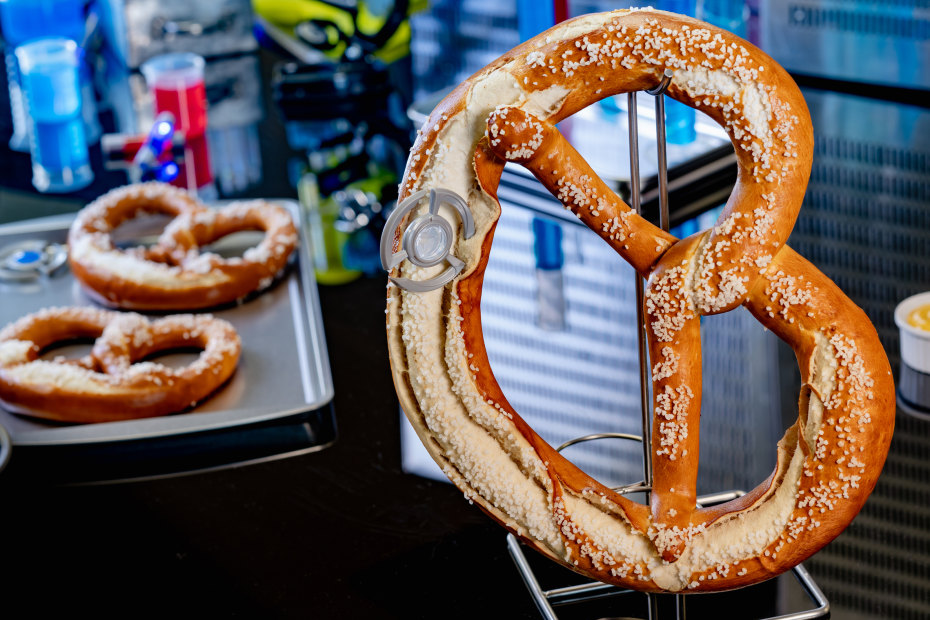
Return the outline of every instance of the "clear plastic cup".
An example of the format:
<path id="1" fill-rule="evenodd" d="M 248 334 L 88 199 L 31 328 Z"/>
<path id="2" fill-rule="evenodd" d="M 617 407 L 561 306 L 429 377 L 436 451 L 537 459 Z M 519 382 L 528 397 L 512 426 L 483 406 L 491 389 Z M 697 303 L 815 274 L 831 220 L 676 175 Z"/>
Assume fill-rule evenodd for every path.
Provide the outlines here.
<path id="1" fill-rule="evenodd" d="M 204 76 L 205 61 L 201 56 L 191 53 L 170 53 L 154 57 L 142 64 L 140 69 L 153 96 L 155 114 L 169 112 L 174 115 L 178 129 L 185 134 L 185 157 L 175 184 L 197 193 L 201 199 L 208 200 L 215 192 L 206 135 L 207 123 L 207 106 Z"/>
<path id="2" fill-rule="evenodd" d="M 61 38 L 47 38 L 29 42 L 19 46 L 15 50 L 26 107 L 33 169 L 33 184 L 41 192 L 68 192 L 87 186 L 94 179 L 89 159 L 82 108 L 79 68 L 80 58 L 78 45 L 72 40 Z"/>
<path id="3" fill-rule="evenodd" d="M 173 114 L 179 127 L 187 136 L 196 138 L 204 135 L 207 125 L 207 108 L 204 78 L 204 60 L 201 56 L 191 53 L 170 53 L 157 56 L 147 61 L 140 67 L 149 88 L 153 93 L 155 113 L 168 112 Z"/>
<path id="4" fill-rule="evenodd" d="M 12 46 L 4 56 L 6 68 L 13 131 L 9 143 L 9 148 L 14 151 L 29 152 L 28 121 L 20 81 L 18 65 Z"/>

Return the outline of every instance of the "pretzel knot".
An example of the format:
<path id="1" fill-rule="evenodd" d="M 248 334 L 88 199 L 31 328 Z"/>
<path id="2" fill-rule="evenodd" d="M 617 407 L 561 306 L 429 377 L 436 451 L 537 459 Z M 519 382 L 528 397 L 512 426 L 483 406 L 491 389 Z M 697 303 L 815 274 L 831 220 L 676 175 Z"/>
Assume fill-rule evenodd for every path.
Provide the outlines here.
<path id="1" fill-rule="evenodd" d="M 164 415 L 182 411 L 207 397 L 228 380 L 236 369 L 241 347 L 239 337 L 232 325 L 209 315 L 172 315 L 151 321 L 136 313 L 122 313 L 87 307 L 47 309 L 24 317 L 0 331 L 0 403 L 8 410 L 26 415 L 53 420 L 82 423 L 115 421 Z M 95 339 L 91 352 L 79 360 L 40 359 L 41 352 L 56 343 L 77 339 Z M 144 358 L 160 351 L 192 348 L 202 350 L 196 360 L 182 368 L 172 368 Z"/>
<path id="2" fill-rule="evenodd" d="M 218 209 L 210 209 L 182 190 L 160 183 L 144 183 L 116 189 L 102 196 L 79 212 L 69 232 L 69 258 L 73 273 L 95 300 L 109 306 L 137 310 L 190 310 L 208 308 L 236 301 L 255 291 L 267 288 L 284 268 L 297 242 L 297 232 L 290 215 L 284 208 L 262 201 L 233 203 Z M 115 246 L 111 234 L 117 227 L 141 214 L 161 214 L 172 218 L 154 246 L 122 250 Z M 258 245 L 245 251 L 241 257 L 224 258 L 203 248 L 229 234 L 248 230 L 264 231 L 264 237 Z"/>
<path id="3" fill-rule="evenodd" d="M 425 294 L 389 289 L 387 328 L 395 383 L 404 411 L 435 460 L 470 499 L 540 552 L 595 579 L 644 591 L 711 591 L 741 587 L 777 575 L 809 557 L 840 533 L 860 510 L 876 482 L 890 444 L 895 412 L 893 382 L 887 358 L 867 317 L 824 275 L 785 244 L 802 201 L 811 166 L 813 132 L 802 96 L 785 71 L 759 50 L 728 33 L 694 19 L 646 9 L 585 16 L 559 25 L 513 50 L 465 82 L 436 108 L 411 151 L 401 195 L 440 186 L 466 197 L 475 220 L 475 236 L 457 239 L 455 252 L 467 265 L 446 288 Z M 647 280 L 645 299 L 653 394 L 653 487 L 648 506 L 629 500 L 580 471 L 541 439 L 510 406 L 491 372 L 482 336 L 480 314 L 481 287 L 500 206 L 495 195 L 505 160 L 520 163 Z M 556 123 L 604 96 L 656 87 L 666 67 L 676 71 L 667 94 L 708 114 L 725 128 L 734 143 L 739 169 L 737 183 L 715 227 L 680 241 L 641 218 L 622 202 L 554 128 Z M 717 507 L 696 508 L 701 388 L 699 316 L 727 311 L 741 305 L 795 349 L 802 379 L 798 418 L 779 443 L 773 475 L 742 497 Z M 412 279 L 432 278 L 436 271 L 402 263 L 397 275 Z"/>

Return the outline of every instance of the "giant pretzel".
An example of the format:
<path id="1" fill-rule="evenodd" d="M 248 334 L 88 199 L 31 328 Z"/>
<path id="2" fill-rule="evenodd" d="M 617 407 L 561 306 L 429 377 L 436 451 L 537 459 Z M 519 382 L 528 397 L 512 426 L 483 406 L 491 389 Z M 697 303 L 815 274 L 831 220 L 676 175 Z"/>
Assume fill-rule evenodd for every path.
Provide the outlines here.
<path id="1" fill-rule="evenodd" d="M 290 214 L 282 207 L 262 201 L 236 202 L 217 209 L 208 208 L 184 191 L 166 184 L 150 182 L 125 186 L 108 192 L 80 211 L 69 232 L 69 260 L 73 272 L 91 297 L 104 305 L 135 310 L 192 310 L 212 307 L 236 301 L 257 290 L 266 288 L 284 267 L 297 242 L 297 233 Z M 136 247 L 124 251 L 115 246 L 111 234 L 117 227 L 143 213 L 168 215 L 173 218 L 152 248 Z M 259 230 L 265 233 L 263 240 L 240 257 L 226 258 L 200 249 L 227 235 L 242 230 Z"/>
<path id="2" fill-rule="evenodd" d="M 758 49 L 728 33 L 693 19 L 646 9 L 591 15 L 564 22 L 513 50 L 459 86 L 434 110 L 413 148 L 401 188 L 401 198 L 432 187 L 451 190 L 468 201 L 477 232 L 467 240 L 458 235 L 453 252 L 466 266 L 452 283 L 427 293 L 389 287 L 387 328 L 394 380 L 404 410 L 429 452 L 466 496 L 536 549 L 567 566 L 602 581 L 645 591 L 713 591 L 740 587 L 772 577 L 803 561 L 839 534 L 853 519 L 874 487 L 890 444 L 895 412 L 892 377 L 887 359 L 869 319 L 825 276 L 785 244 L 802 201 L 811 166 L 813 132 L 802 95 L 785 71 Z M 480 307 L 482 281 L 500 208 L 495 194 L 505 160 L 520 163 L 648 280 L 645 300 L 654 397 L 653 441 L 654 481 L 649 507 L 629 500 L 580 471 L 545 442 L 512 410 L 491 371 L 482 337 Z M 680 241 L 637 216 L 595 174 L 553 125 L 601 97 L 656 87 L 666 68 L 675 72 L 667 94 L 712 116 L 733 140 L 739 167 L 738 180 L 723 214 L 713 228 Z M 741 305 L 795 349 L 802 377 L 798 419 L 779 443 L 776 469 L 768 479 L 741 498 L 719 506 L 695 508 L 701 390 L 699 316 L 727 311 Z M 430 280 L 443 266 L 419 267 L 404 261 L 393 275 L 411 280 Z"/>
<path id="3" fill-rule="evenodd" d="M 152 320 L 135 313 L 122 313 L 87 307 L 48 308 L 26 316 L 0 330 L 0 405 L 12 412 L 57 421 L 84 423 L 117 421 L 178 413 L 204 399 L 226 382 L 235 370 L 241 350 L 240 340 L 231 323 L 205 315 L 172 315 Z M 90 354 L 78 360 L 41 359 L 42 352 L 56 343 L 76 339 L 95 339 Z M 180 348 L 198 348 L 203 350 L 193 362 L 179 369 L 144 359 L 156 352 Z"/>

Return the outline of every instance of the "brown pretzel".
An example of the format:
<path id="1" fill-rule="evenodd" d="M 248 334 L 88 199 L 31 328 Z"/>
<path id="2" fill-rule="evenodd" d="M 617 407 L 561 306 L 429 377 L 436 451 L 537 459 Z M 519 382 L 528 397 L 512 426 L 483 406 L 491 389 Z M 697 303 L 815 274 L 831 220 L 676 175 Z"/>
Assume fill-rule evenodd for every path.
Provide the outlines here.
<path id="1" fill-rule="evenodd" d="M 78 215 L 69 232 L 69 258 L 73 273 L 95 300 L 108 306 L 137 310 L 192 310 L 212 307 L 238 300 L 255 291 L 266 288 L 284 267 L 297 242 L 297 234 L 291 216 L 281 207 L 262 201 L 234 203 L 218 209 L 209 209 L 181 190 L 162 183 L 147 183 L 128 186 L 111 191 L 84 208 Z M 114 246 L 110 233 L 118 226 L 142 213 L 166 214 L 173 217 L 155 246 L 122 251 Z M 226 235 L 243 230 L 259 230 L 265 233 L 263 240 L 240 257 L 226 258 L 199 249 Z"/>
<path id="2" fill-rule="evenodd" d="M 157 416 L 180 412 L 206 398 L 230 378 L 237 365 L 241 346 L 236 330 L 228 322 L 205 315 L 172 315 L 151 321 L 135 313 L 122 313 L 87 307 L 47 309 L 27 316 L 0 330 L 0 404 L 10 411 L 35 417 L 68 422 L 88 423 L 114 421 Z M 91 353 L 78 360 L 44 360 L 39 358 L 42 351 L 55 343 L 75 339 L 95 339 Z M 171 368 L 156 362 L 142 360 L 155 352 L 181 348 L 203 349 L 196 360 L 183 368 Z"/>
<path id="3" fill-rule="evenodd" d="M 861 508 L 875 484 L 888 451 L 895 414 L 893 382 L 887 358 L 867 317 L 823 274 L 785 245 L 802 200 L 810 171 L 813 139 L 809 116 L 801 94 L 786 72 L 758 49 L 724 31 L 689 18 L 649 9 L 584 16 L 561 24 L 518 47 L 462 84 L 435 109 L 413 148 L 401 188 L 402 197 L 429 188 L 446 188 L 467 199 L 477 231 L 470 239 L 457 238 L 453 253 L 466 263 L 460 275 L 444 288 L 425 293 L 389 289 L 387 326 L 394 381 L 405 412 L 432 456 L 469 499 L 545 555 L 598 580 L 645 591 L 712 591 L 740 587 L 772 577 L 800 563 L 840 533 Z M 482 281 L 500 208 L 496 193 L 505 160 L 522 163 L 566 206 L 648 279 L 646 305 L 655 412 L 652 433 L 654 477 L 650 506 L 634 503 L 586 475 L 542 440 L 510 406 L 492 374 L 482 337 L 480 311 Z M 656 87 L 668 67 L 675 72 L 667 94 L 710 115 L 726 129 L 736 148 L 739 176 L 725 210 L 714 228 L 680 241 L 640 218 L 603 183 L 553 125 L 604 96 Z M 795 349 L 803 380 L 798 419 L 779 443 L 776 469 L 768 479 L 740 499 L 707 509 L 695 507 L 701 389 L 699 316 L 727 311 L 741 305 Z M 403 262 L 396 275 L 415 280 L 429 279 L 443 266 L 422 269 Z"/>

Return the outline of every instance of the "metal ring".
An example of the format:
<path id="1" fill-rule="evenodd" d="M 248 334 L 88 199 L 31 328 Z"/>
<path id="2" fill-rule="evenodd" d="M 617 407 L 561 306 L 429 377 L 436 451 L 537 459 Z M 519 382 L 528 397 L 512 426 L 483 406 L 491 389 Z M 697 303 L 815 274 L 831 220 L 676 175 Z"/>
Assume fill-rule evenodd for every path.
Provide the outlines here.
<path id="1" fill-rule="evenodd" d="M 616 439 L 622 439 L 642 442 L 643 440 L 642 436 L 624 433 L 612 432 L 608 432 L 606 433 L 599 433 L 587 435 L 571 439 L 560 445 L 556 450 L 559 452 L 571 446 L 579 443 L 601 439 L 605 439 L 609 438 Z"/>
<path id="2" fill-rule="evenodd" d="M 555 449 L 560 452 L 569 447 L 580 443 L 602 439 L 619 439 L 643 442 L 642 436 L 624 433 L 614 432 L 608 432 L 604 433 L 596 433 L 574 438 L 567 441 Z M 646 492 L 652 490 L 652 486 L 644 481 L 611 488 L 616 492 L 622 495 L 637 492 Z"/>

